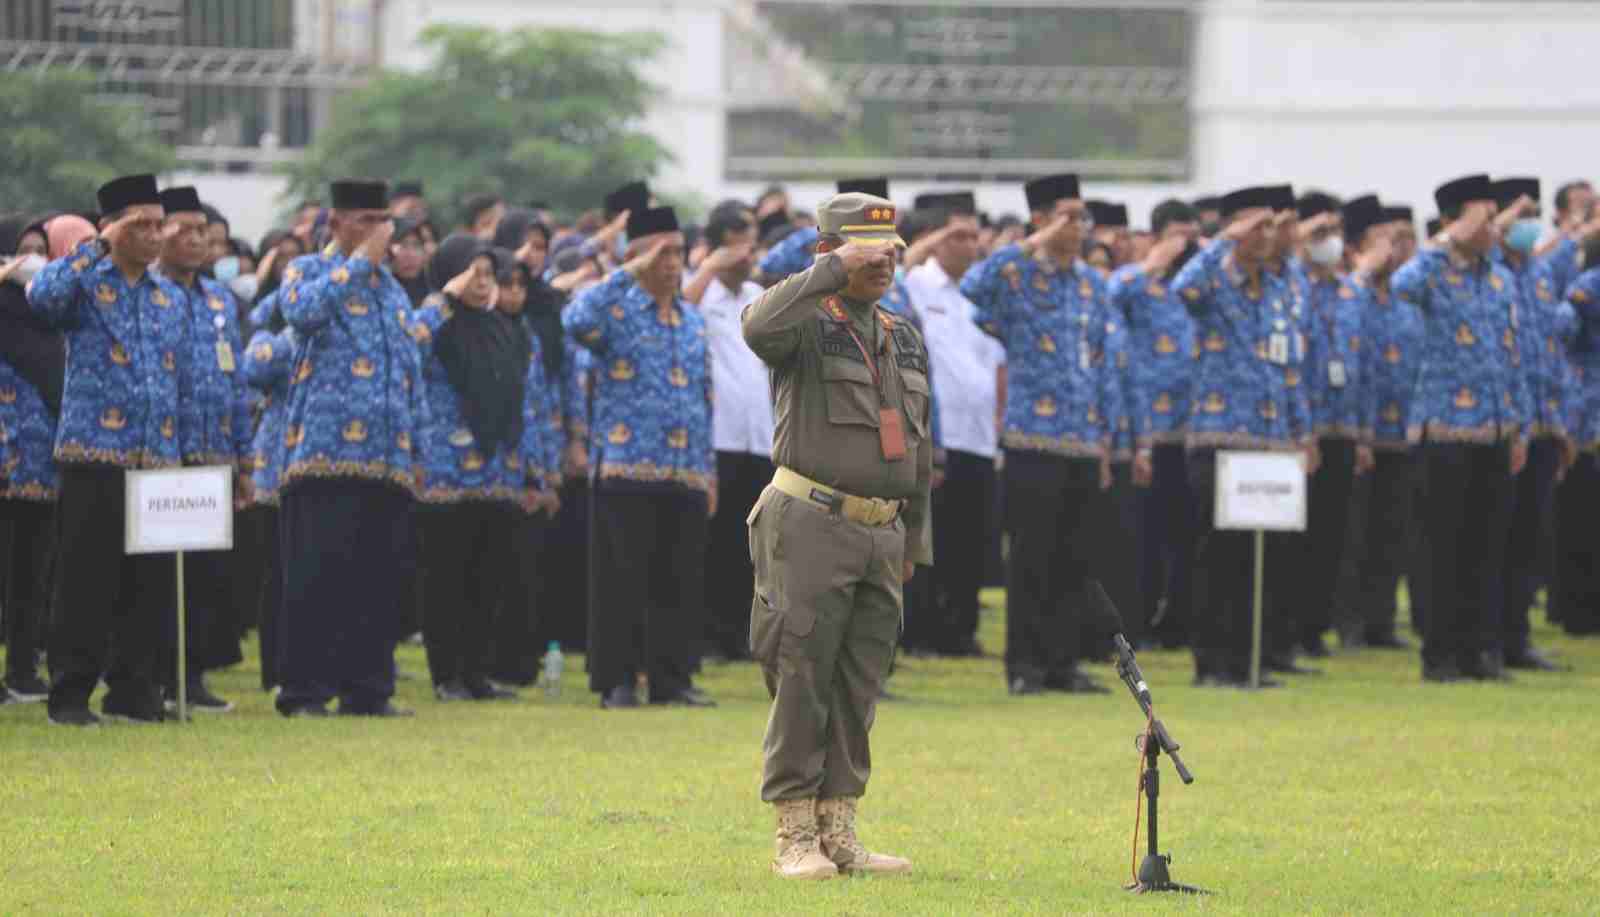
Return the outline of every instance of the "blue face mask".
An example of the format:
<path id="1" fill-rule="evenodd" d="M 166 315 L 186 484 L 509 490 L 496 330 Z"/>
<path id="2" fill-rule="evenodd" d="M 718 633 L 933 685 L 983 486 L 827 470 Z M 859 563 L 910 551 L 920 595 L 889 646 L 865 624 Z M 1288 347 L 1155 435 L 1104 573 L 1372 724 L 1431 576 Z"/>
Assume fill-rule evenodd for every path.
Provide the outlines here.
<path id="1" fill-rule="evenodd" d="M 239 276 L 241 266 L 239 257 L 233 256 L 227 256 L 215 262 L 213 266 L 213 275 L 216 280 L 225 284 Z"/>
<path id="2" fill-rule="evenodd" d="M 1527 254 L 1533 250 L 1542 232 L 1541 224 L 1537 219 L 1529 218 L 1516 221 L 1507 232 L 1504 240 L 1507 247 L 1522 254 Z"/>

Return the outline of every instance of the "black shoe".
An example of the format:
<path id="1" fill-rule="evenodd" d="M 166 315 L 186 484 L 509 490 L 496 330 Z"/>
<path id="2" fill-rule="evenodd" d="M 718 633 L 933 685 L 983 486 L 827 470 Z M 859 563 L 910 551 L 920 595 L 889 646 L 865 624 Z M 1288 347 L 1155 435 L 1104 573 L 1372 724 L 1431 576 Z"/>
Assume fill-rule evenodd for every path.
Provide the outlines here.
<path id="1" fill-rule="evenodd" d="M 1328 658 L 1331 654 L 1326 646 L 1322 637 L 1319 635 L 1315 637 L 1304 641 L 1302 648 L 1305 655 L 1310 658 Z"/>
<path id="2" fill-rule="evenodd" d="M 468 701 L 474 699 L 474 695 L 459 681 L 449 681 L 435 685 L 434 692 L 436 700 L 443 702 Z"/>
<path id="3" fill-rule="evenodd" d="M 1474 680 L 1507 682 L 1513 680 L 1506 670 L 1502 654 L 1498 651 L 1484 651 L 1466 659 L 1459 669 L 1463 675 Z"/>
<path id="4" fill-rule="evenodd" d="M 1507 654 L 1504 660 L 1505 667 L 1513 669 L 1551 672 L 1564 671 L 1569 671 L 1570 667 L 1556 663 L 1538 649 L 1529 646 L 1515 653 Z"/>
<path id="5" fill-rule="evenodd" d="M 1385 650 L 1414 650 L 1413 644 L 1404 638 L 1391 632 L 1385 635 L 1366 638 L 1366 645 L 1371 648 Z"/>
<path id="6" fill-rule="evenodd" d="M 1263 672 L 1271 672 L 1288 675 L 1307 676 L 1319 675 L 1323 674 L 1322 670 L 1300 666 L 1291 653 L 1271 653 L 1263 656 L 1261 666 Z"/>
<path id="7" fill-rule="evenodd" d="M 1437 683 L 1455 683 L 1463 680 L 1463 674 L 1453 660 L 1446 660 L 1435 662 L 1424 659 L 1422 670 L 1422 678 L 1424 682 Z"/>
<path id="8" fill-rule="evenodd" d="M 641 705 L 634 687 L 630 684 L 617 686 L 601 697 L 601 709 L 631 709 L 640 707 Z"/>
<path id="9" fill-rule="evenodd" d="M 409 718 L 415 716 L 415 711 L 397 706 L 386 700 L 380 707 L 364 707 L 350 708 L 341 703 L 337 714 L 341 716 L 350 716 L 380 718 Z"/>
<path id="10" fill-rule="evenodd" d="M 325 706 L 313 704 L 299 704 L 288 706 L 281 706 L 277 707 L 278 712 L 286 718 L 327 718 L 333 715 Z"/>
<path id="11" fill-rule="evenodd" d="M 81 727 L 97 727 L 101 725 L 101 718 L 97 716 L 86 707 L 74 707 L 62 709 L 53 709 L 48 712 L 48 722 L 57 725 Z"/>
<path id="12" fill-rule="evenodd" d="M 486 679 L 482 681 L 468 684 L 466 689 L 471 699 L 483 701 L 517 700 L 519 696 L 517 692 L 504 688 Z"/>
<path id="13" fill-rule="evenodd" d="M 34 703 L 47 700 L 49 695 L 49 686 L 33 672 L 17 678 L 8 678 L 4 685 L 3 691 L 9 694 L 9 701 L 16 703 Z"/>
<path id="14" fill-rule="evenodd" d="M 190 711 L 205 713 L 226 713 L 234 710 L 234 704 L 212 693 L 202 678 L 190 684 L 186 692 L 186 703 Z M 176 713 L 176 691 L 167 693 L 164 709 L 170 713 Z"/>
<path id="15" fill-rule="evenodd" d="M 139 724 L 156 724 L 165 721 L 165 714 L 160 704 L 155 703 L 141 704 L 108 694 L 103 702 L 101 714 L 106 720 Z"/>
<path id="16" fill-rule="evenodd" d="M 713 708 L 717 706 L 716 702 L 703 692 L 693 687 L 689 687 L 662 699 L 652 699 L 652 705 L 661 706 L 675 706 L 705 708 Z"/>
<path id="17" fill-rule="evenodd" d="M 1020 676 L 1012 680 L 1008 688 L 1009 694 L 1016 696 L 1036 695 L 1045 693 L 1046 689 L 1041 683 Z"/>

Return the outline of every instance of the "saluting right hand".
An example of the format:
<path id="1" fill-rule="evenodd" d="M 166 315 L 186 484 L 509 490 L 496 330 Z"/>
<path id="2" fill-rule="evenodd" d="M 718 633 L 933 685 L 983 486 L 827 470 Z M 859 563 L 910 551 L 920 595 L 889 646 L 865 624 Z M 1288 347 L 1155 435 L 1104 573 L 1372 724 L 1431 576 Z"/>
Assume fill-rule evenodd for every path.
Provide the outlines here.
<path id="1" fill-rule="evenodd" d="M 636 278 L 653 270 L 658 266 L 671 240 L 667 238 L 663 238 L 643 253 L 623 265 L 623 269 Z"/>
<path id="2" fill-rule="evenodd" d="M 1355 267 L 1357 272 L 1371 276 L 1379 273 L 1388 261 L 1392 253 L 1392 241 L 1389 237 L 1379 235 L 1355 260 Z"/>
<path id="3" fill-rule="evenodd" d="M 1163 274 L 1186 248 L 1189 240 L 1179 234 L 1166 237 L 1155 243 L 1147 254 L 1142 264 L 1145 273 L 1155 275 Z"/>
<path id="4" fill-rule="evenodd" d="M 720 273 L 729 269 L 749 256 L 753 250 L 753 244 L 746 243 L 739 245 L 723 246 L 711 251 L 700 263 L 700 269 L 716 273 Z"/>
<path id="5" fill-rule="evenodd" d="M 384 260 L 395 229 L 393 219 L 387 219 L 376 225 L 361 247 L 359 252 L 374 264 L 380 264 Z"/>
<path id="6" fill-rule="evenodd" d="M 1248 218 L 1234 221 L 1222 233 L 1223 238 L 1237 243 L 1254 231 L 1264 227 L 1275 219 L 1271 210 L 1262 209 Z"/>
<path id="7" fill-rule="evenodd" d="M 848 244 L 836 251 L 841 265 L 847 276 L 864 269 L 893 269 L 894 260 L 889 246 L 873 246 L 857 244 Z"/>

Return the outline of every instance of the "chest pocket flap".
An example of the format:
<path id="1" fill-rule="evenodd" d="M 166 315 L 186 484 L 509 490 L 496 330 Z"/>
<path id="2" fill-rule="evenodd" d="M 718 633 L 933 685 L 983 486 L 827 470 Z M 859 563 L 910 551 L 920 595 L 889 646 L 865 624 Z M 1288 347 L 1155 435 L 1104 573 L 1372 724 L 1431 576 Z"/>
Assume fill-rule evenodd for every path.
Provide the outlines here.
<path id="1" fill-rule="evenodd" d="M 857 425 L 876 428 L 878 424 L 878 411 L 879 401 L 872 374 L 865 364 L 841 357 L 824 357 L 821 373 L 825 385 L 829 422 L 836 424 Z"/>
<path id="2" fill-rule="evenodd" d="M 903 409 L 913 433 L 920 439 L 927 439 L 929 432 L 931 390 L 928 378 L 925 374 L 909 370 L 902 370 L 900 374 L 903 390 Z"/>

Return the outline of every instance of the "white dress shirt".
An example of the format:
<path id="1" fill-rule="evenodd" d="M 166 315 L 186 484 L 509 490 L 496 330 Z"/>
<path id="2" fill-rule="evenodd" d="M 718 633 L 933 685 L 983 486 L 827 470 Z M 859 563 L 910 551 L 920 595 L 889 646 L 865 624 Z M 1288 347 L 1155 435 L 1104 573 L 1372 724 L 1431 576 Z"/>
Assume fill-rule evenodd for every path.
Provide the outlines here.
<path id="1" fill-rule="evenodd" d="M 758 284 L 746 281 L 735 294 L 718 278 L 714 278 L 706 289 L 698 307 L 705 321 L 712 362 L 713 408 L 713 444 L 716 451 L 749 453 L 770 457 L 774 432 L 774 418 L 767 367 L 745 342 L 741 327 L 740 310 L 764 291 Z"/>
<path id="2" fill-rule="evenodd" d="M 973 319 L 974 305 L 960 293 L 957 280 L 949 277 L 934 258 L 907 273 L 906 284 L 912 303 L 921 318 L 930 361 L 945 448 L 993 458 L 999 449 L 996 425 L 997 390 L 997 368 L 1005 363 L 1005 349 L 997 340 L 981 331 Z"/>

